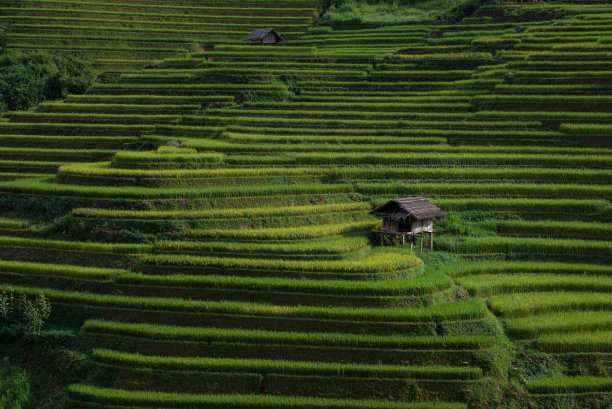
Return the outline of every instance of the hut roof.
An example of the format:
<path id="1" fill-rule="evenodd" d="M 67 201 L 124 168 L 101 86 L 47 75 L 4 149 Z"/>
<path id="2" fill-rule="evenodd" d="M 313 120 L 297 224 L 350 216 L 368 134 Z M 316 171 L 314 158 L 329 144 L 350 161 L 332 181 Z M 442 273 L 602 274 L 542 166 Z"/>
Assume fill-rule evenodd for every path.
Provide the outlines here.
<path id="1" fill-rule="evenodd" d="M 242 40 L 244 41 L 263 40 L 264 37 L 271 32 L 273 32 L 277 37 L 280 41 L 284 41 L 284 39 L 275 29 L 271 28 L 264 28 L 262 29 L 255 29 L 248 35 Z"/>
<path id="2" fill-rule="evenodd" d="M 418 197 L 412 197 L 393 199 L 378 207 L 371 211 L 370 214 L 377 214 L 387 216 L 395 220 L 408 218 L 410 216 L 418 220 L 433 219 L 444 216 L 446 214 L 440 209 L 434 205 L 425 197 L 420 196 Z"/>

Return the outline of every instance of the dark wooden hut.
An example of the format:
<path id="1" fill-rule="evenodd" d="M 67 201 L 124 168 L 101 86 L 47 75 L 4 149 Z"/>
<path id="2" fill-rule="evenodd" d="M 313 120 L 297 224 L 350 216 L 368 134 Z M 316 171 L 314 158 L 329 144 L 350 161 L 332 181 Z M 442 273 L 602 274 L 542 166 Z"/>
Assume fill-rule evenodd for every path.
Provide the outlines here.
<path id="1" fill-rule="evenodd" d="M 251 41 L 251 44 L 256 45 L 275 45 L 283 43 L 285 40 L 275 29 L 271 28 L 266 28 L 262 29 L 257 29 L 253 30 L 250 34 L 243 39 L 243 41 Z"/>
<path id="2" fill-rule="evenodd" d="M 383 220 L 381 228 L 376 231 L 380 234 L 381 244 L 383 246 L 385 235 L 390 235 L 401 238 L 403 245 L 407 235 L 410 240 L 411 250 L 413 247 L 415 236 L 420 235 L 421 239 L 421 251 L 423 244 L 423 234 L 430 233 L 430 247 L 433 251 L 433 220 L 446 215 L 443 211 L 433 204 L 424 196 L 401 198 L 391 200 L 371 211 L 370 214 L 381 215 Z"/>

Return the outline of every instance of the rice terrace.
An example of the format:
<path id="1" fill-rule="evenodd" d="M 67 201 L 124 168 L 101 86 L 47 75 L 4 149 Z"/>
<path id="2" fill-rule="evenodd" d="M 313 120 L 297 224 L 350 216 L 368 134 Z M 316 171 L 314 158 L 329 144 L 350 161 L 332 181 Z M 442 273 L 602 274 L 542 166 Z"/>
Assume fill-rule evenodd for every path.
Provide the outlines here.
<path id="1" fill-rule="evenodd" d="M 0 0 L 0 409 L 612 409 L 612 2 L 595 0 Z"/>

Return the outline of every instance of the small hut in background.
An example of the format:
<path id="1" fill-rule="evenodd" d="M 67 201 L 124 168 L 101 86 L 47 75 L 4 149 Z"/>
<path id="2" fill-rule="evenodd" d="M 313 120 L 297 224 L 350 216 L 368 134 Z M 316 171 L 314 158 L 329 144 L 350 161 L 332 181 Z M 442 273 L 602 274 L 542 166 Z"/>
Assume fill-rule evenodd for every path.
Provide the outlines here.
<path id="1" fill-rule="evenodd" d="M 251 41 L 251 45 L 275 45 L 283 43 L 285 40 L 275 29 L 271 28 L 265 28 L 263 29 L 257 29 L 253 30 L 250 34 L 243 39 L 243 41 Z"/>
<path id="2" fill-rule="evenodd" d="M 376 231 L 380 234 L 381 245 L 384 245 L 384 239 L 385 235 L 389 235 L 401 238 L 403 245 L 407 235 L 410 240 L 410 248 L 413 249 L 414 237 L 420 234 L 421 239 L 420 246 L 422 251 L 423 245 L 423 234 L 430 233 L 430 249 L 433 250 L 433 220 L 446 215 L 443 211 L 433 204 L 425 197 L 420 196 L 416 197 L 400 198 L 391 200 L 371 211 L 370 214 L 380 215 L 383 218 L 382 227 Z"/>

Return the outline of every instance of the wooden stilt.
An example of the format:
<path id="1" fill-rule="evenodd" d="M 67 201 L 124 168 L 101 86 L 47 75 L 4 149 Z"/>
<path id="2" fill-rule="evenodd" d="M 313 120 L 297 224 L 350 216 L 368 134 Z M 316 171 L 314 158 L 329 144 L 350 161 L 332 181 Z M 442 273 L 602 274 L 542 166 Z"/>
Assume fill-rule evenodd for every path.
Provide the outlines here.
<path id="1" fill-rule="evenodd" d="M 413 250 L 414 238 L 414 237 L 412 234 L 409 238 L 410 242 L 410 249 Z"/>
<path id="2" fill-rule="evenodd" d="M 434 235 L 433 230 L 430 233 L 430 249 L 432 252 L 434 248 L 433 239 Z"/>
<path id="3" fill-rule="evenodd" d="M 405 242 L 405 235 L 402 235 L 402 246 L 404 246 Z"/>
<path id="4" fill-rule="evenodd" d="M 384 246 L 384 234 L 382 233 L 380 233 L 380 245 L 383 246 Z"/>
<path id="5" fill-rule="evenodd" d="M 423 251 L 423 233 L 421 233 L 420 238 L 420 251 Z"/>

